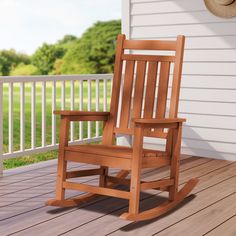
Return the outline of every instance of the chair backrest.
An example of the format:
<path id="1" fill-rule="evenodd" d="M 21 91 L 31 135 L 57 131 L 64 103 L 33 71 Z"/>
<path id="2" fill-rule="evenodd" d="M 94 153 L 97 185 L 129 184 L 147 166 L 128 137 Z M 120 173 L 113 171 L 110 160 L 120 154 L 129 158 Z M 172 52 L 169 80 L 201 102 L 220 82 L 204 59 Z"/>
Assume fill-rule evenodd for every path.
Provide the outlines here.
<path id="1" fill-rule="evenodd" d="M 133 134 L 133 127 L 132 118 L 164 118 L 166 117 L 173 118 L 177 117 L 182 67 L 185 36 L 178 36 L 176 41 L 154 40 L 126 40 L 124 35 L 118 35 L 114 72 L 114 77 L 112 91 L 111 106 L 110 110 L 111 114 L 111 118 L 108 122 L 109 129 L 106 129 L 106 133 L 112 135 L 119 133 L 122 134 Z M 167 134 L 162 130 L 150 130 L 146 132 L 145 136 L 166 138 Z M 142 51 L 153 50 L 153 55 L 140 53 Z M 138 55 L 134 52 L 138 49 Z M 126 53 L 127 50 L 131 53 Z M 167 110 L 167 103 L 169 109 Z"/>

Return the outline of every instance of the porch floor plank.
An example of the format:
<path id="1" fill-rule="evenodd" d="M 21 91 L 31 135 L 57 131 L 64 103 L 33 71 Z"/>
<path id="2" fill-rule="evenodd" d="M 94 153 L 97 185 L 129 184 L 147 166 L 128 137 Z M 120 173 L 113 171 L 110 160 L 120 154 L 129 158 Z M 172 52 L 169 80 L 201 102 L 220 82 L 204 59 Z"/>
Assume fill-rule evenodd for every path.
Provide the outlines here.
<path id="1" fill-rule="evenodd" d="M 232 236 L 236 235 L 236 213 L 234 216 L 228 219 L 217 227 L 213 229 L 206 234 L 208 236 L 221 236 L 225 234 L 226 231 L 228 236 Z"/>
<path id="2" fill-rule="evenodd" d="M 189 157 L 181 159 L 180 174 L 180 185 L 182 185 L 189 179 L 195 177 L 200 178 L 200 182 L 193 191 L 194 196 L 189 196 L 183 204 L 165 216 L 151 221 L 133 223 L 128 221 L 121 220 L 118 216 L 127 210 L 128 201 L 120 199 L 107 197 L 101 197 L 91 202 L 75 208 L 63 209 L 43 205 L 46 200 L 54 196 L 56 163 L 52 161 L 43 164 L 37 165 L 27 171 L 25 167 L 19 170 L 8 172 L 6 176 L 0 178 L 0 235 L 71 235 L 165 235 L 183 235 L 183 231 L 185 235 L 223 235 L 236 235 L 236 162 L 232 162 L 226 161 L 195 157 Z M 162 202 L 167 195 L 154 190 L 148 190 L 143 193 L 141 197 L 141 209 L 145 209 Z M 143 173 L 143 179 L 148 180 L 155 178 L 162 178 L 167 176 L 169 172 L 167 168 L 162 168 L 158 170 L 148 170 Z M 97 176 L 90 176 L 82 179 L 90 184 L 97 182 Z M 67 197 L 76 196 L 83 193 L 76 191 L 68 191 Z M 79 167 L 85 169 L 89 167 L 86 165 L 80 165 Z M 73 169 L 77 168 L 78 164 L 69 166 Z"/>

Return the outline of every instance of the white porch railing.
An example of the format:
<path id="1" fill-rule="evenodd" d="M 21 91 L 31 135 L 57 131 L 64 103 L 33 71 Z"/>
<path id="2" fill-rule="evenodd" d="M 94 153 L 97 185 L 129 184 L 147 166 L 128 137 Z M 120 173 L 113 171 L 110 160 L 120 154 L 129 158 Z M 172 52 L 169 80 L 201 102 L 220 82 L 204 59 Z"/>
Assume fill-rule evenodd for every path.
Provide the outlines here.
<path id="1" fill-rule="evenodd" d="M 0 173 L 3 169 L 3 160 L 5 159 L 49 151 L 57 149 L 58 145 L 58 120 L 52 112 L 56 109 L 87 110 L 106 111 L 109 103 L 112 83 L 112 74 L 95 74 L 93 75 L 69 75 L 47 76 L 30 76 L 8 77 L 0 77 Z M 100 126 L 99 121 L 92 125 L 92 122 L 79 122 L 79 125 L 71 121 L 70 132 L 70 143 L 93 142 L 101 139 L 100 132 Z M 32 138 L 28 143 L 26 139 Z"/>

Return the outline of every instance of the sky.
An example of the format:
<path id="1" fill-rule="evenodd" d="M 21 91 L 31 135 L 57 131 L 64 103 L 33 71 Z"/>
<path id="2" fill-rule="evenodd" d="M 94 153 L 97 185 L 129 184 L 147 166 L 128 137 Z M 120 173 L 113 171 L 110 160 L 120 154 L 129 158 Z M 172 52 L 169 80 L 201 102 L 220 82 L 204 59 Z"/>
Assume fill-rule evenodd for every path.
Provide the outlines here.
<path id="1" fill-rule="evenodd" d="M 79 36 L 90 26 L 94 23 L 99 20 L 103 21 L 113 19 L 121 19 L 121 0 L 0 0 L 0 49 L 7 49 L 14 48 L 16 51 L 31 54 L 44 42 L 53 43 L 60 39 L 66 34 L 71 34 Z"/>

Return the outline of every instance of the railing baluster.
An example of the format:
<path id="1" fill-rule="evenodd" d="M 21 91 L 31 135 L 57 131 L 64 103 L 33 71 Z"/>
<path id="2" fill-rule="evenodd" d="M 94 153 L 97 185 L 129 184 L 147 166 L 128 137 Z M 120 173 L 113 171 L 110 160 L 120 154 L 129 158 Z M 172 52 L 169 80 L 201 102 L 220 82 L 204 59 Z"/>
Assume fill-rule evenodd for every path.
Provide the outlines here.
<path id="1" fill-rule="evenodd" d="M 99 88 L 99 79 L 96 79 L 96 111 L 99 111 L 99 95 L 100 97 Z M 99 137 L 99 123 L 100 122 L 96 121 L 96 137 Z"/>
<path id="2" fill-rule="evenodd" d="M 103 104 L 104 102 L 103 106 L 103 110 L 106 111 L 107 111 L 107 79 L 104 79 L 103 86 Z"/>
<path id="3" fill-rule="evenodd" d="M 34 149 L 36 145 L 35 139 L 36 135 L 35 131 L 36 129 L 35 121 L 36 113 L 36 95 L 35 82 L 32 82 L 31 85 L 31 148 Z"/>
<path id="4" fill-rule="evenodd" d="M 113 80 L 111 78 L 109 79 L 110 83 L 110 92 L 109 97 L 110 95 L 110 101 L 108 101 L 111 102 L 112 90 L 113 82 L 112 84 Z M 109 102 L 109 106 L 110 106 L 110 104 Z"/>
<path id="5" fill-rule="evenodd" d="M 42 83 L 42 147 L 45 147 L 46 143 L 46 83 L 44 80 Z"/>
<path id="6" fill-rule="evenodd" d="M 0 176 L 4 175 L 3 174 L 3 84 L 1 80 L 0 82 Z"/>
<path id="7" fill-rule="evenodd" d="M 87 104 L 88 111 L 91 111 L 91 80 L 88 80 L 88 106 Z M 88 136 L 87 134 L 89 140 L 91 137 L 91 121 L 88 121 L 88 128 L 87 132 L 88 130 Z"/>
<path id="8" fill-rule="evenodd" d="M 51 122 L 52 126 L 51 128 L 52 136 L 50 144 L 47 144 L 46 132 L 47 118 L 47 80 L 43 77 L 39 76 L 29 77 L 20 76 L 22 77 L 11 77 L 7 78 L 1 76 L 0 80 L 0 175 L 2 170 L 2 159 L 6 159 L 36 153 L 43 152 L 56 149 L 57 145 L 57 132 L 56 117 L 52 113 Z M 60 76 L 48 77 L 48 80 L 52 82 L 51 109 L 53 110 L 48 112 L 52 112 L 56 109 L 57 99 L 57 85 L 61 83 L 61 109 L 65 110 L 67 106 L 66 101 L 66 85 L 70 80 L 70 108 L 71 110 L 75 109 L 75 88 L 77 88 L 75 79 L 79 81 L 79 109 L 84 110 L 84 81 L 86 81 L 87 88 L 86 89 L 87 95 L 86 96 L 87 110 L 90 111 L 95 107 L 96 111 L 100 110 L 100 104 L 104 99 L 104 110 L 108 110 L 108 102 L 107 95 L 110 95 L 110 83 L 110 77 L 107 75 L 102 75 L 90 76 L 84 75 L 72 76 L 68 75 L 68 77 Z M 90 142 L 100 140 L 100 122 L 96 122 L 94 127 L 92 121 L 88 122 L 86 139 L 85 139 L 83 130 L 84 122 L 79 122 L 79 141 L 75 135 L 75 124 L 71 124 L 70 141 L 74 143 L 86 141 Z M 20 147 L 18 150 L 14 150 L 14 117 L 14 104 L 15 100 L 14 95 L 14 88 L 16 82 L 19 86 L 20 92 Z M 7 124 L 8 122 L 8 149 L 6 153 L 3 153 L 3 117 L 7 114 L 3 114 L 3 106 L 1 106 L 3 102 L 3 87 L 5 90 L 5 84 L 9 93 L 7 97 L 9 102 L 8 117 Z M 40 101 L 41 99 L 41 119 L 42 123 L 41 126 L 42 130 L 41 135 L 41 144 L 37 147 L 36 139 L 38 134 L 37 131 L 36 121 L 37 105 L 37 85 L 40 84 L 41 88 Z M 25 119 L 27 112 L 25 103 L 26 99 L 31 99 L 31 108 L 30 112 L 31 120 L 31 141 L 29 149 L 26 149 L 26 143 L 25 136 L 26 134 Z M 104 91 L 103 98 L 100 98 L 100 83 L 102 79 L 104 81 L 103 88 Z M 24 84 L 29 83 L 31 88 L 30 95 L 26 93 L 28 90 Z M 93 89 L 95 89 L 96 94 L 94 94 L 97 103 L 93 104 Z M 93 128 L 95 128 L 95 135 L 93 135 Z"/>
<path id="9" fill-rule="evenodd" d="M 61 96 L 61 109 L 64 110 L 65 110 L 65 89 L 66 85 L 65 87 L 65 81 L 62 81 Z"/>
<path id="10" fill-rule="evenodd" d="M 70 109 L 73 110 L 74 110 L 74 82 L 73 79 L 70 83 L 70 89 L 71 87 L 70 92 Z M 74 122 L 70 122 L 70 139 L 72 143 L 74 140 Z"/>
<path id="11" fill-rule="evenodd" d="M 24 117 L 25 109 L 25 86 L 24 82 L 21 82 L 20 85 L 20 151 L 24 151 L 25 147 L 25 121 Z"/>
<path id="12" fill-rule="evenodd" d="M 56 145 L 56 117 L 53 113 L 56 108 L 56 81 L 52 81 L 52 145 Z"/>
<path id="13" fill-rule="evenodd" d="M 13 151 L 13 84 L 11 81 L 8 86 L 9 89 L 8 94 L 8 104 L 9 102 L 8 119 L 8 149 L 9 153 L 12 153 Z"/>
<path id="14" fill-rule="evenodd" d="M 80 80 L 80 87 L 79 102 L 79 107 L 80 111 L 83 111 L 83 80 Z M 83 123 L 81 120 L 79 123 L 79 139 L 82 140 L 83 138 Z"/>
<path id="15" fill-rule="evenodd" d="M 112 94 L 113 79 L 112 81 L 112 79 L 108 79 L 110 80 L 110 98 Z"/>

